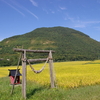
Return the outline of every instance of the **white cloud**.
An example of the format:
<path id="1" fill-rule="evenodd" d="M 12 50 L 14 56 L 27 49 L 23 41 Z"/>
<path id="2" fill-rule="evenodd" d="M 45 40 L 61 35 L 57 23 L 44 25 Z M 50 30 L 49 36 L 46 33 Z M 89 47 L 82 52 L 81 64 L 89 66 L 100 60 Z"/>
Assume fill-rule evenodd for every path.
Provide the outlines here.
<path id="1" fill-rule="evenodd" d="M 74 27 L 81 28 L 85 28 L 85 27 L 93 25 L 98 24 L 100 23 L 100 21 L 96 21 L 94 20 L 90 21 L 86 21 L 80 20 L 80 18 L 79 17 L 75 18 L 74 17 L 70 17 L 69 14 L 66 14 L 65 18 L 63 19 L 70 22 L 73 28 Z M 99 28 L 98 27 L 98 29 L 99 29 Z"/>
<path id="2" fill-rule="evenodd" d="M 66 7 L 58 7 L 62 10 L 66 10 Z"/>
<path id="3" fill-rule="evenodd" d="M 37 20 L 39 18 L 33 13 L 27 9 L 25 8 L 27 12 L 34 16 Z"/>
<path id="4" fill-rule="evenodd" d="M 56 12 L 52 11 L 50 12 L 54 14 Z"/>
<path id="5" fill-rule="evenodd" d="M 75 22 L 73 17 L 70 17 L 67 13 L 64 19 L 65 20 L 70 20 L 71 22 Z"/>
<path id="6" fill-rule="evenodd" d="M 48 14 L 50 13 L 45 9 L 43 7 L 43 11 L 44 11 Z"/>
<path id="7" fill-rule="evenodd" d="M 2 1 L 4 2 L 12 8 L 22 15 L 24 16 L 26 15 L 19 10 L 7 2 L 6 1 Z"/>
<path id="8" fill-rule="evenodd" d="M 80 21 L 78 20 L 77 22 L 77 19 L 74 23 L 75 26 L 73 27 L 85 28 L 83 27 L 90 26 L 91 25 L 100 23 L 100 21 Z M 99 26 L 98 30 L 100 28 Z"/>
<path id="9" fill-rule="evenodd" d="M 83 23 L 90 24 L 95 24 L 100 23 L 100 21 L 87 21 Z"/>
<path id="10" fill-rule="evenodd" d="M 100 30 L 100 29 L 99 25 L 98 27 L 94 27 L 95 29 Z"/>
<path id="11" fill-rule="evenodd" d="M 49 9 L 50 13 L 54 14 L 56 12 L 51 9 Z"/>
<path id="12" fill-rule="evenodd" d="M 38 7 L 38 4 L 33 0 L 29 0 L 34 6 Z"/>
<path id="13" fill-rule="evenodd" d="M 16 4 L 16 7 L 17 7 L 24 10 L 29 13 L 37 19 L 39 18 L 33 13 L 29 10 L 24 7 L 16 2 L 12 1 L 15 6 Z M 19 10 L 13 6 L 7 2 L 2 0 L 4 2 L 12 8 L 18 12 L 22 15 L 24 16 L 26 15 Z"/>
<path id="14" fill-rule="evenodd" d="M 82 24 L 78 24 L 73 27 L 82 28 L 87 27 L 83 24 L 82 26 Z"/>

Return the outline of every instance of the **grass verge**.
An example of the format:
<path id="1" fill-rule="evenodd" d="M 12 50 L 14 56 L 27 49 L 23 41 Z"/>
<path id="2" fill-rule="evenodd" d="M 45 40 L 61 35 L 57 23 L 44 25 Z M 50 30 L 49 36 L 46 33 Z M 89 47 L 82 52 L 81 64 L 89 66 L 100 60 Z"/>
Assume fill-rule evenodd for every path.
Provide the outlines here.
<path id="1" fill-rule="evenodd" d="M 27 84 L 27 100 L 100 100 L 100 86 L 99 84 L 88 86 L 76 88 L 68 89 L 57 88 L 51 89 L 49 87 L 45 87 L 39 84 L 38 84 L 31 82 L 28 81 Z M 24 100 L 22 99 L 21 90 L 21 86 L 17 86 L 15 87 L 13 95 L 10 94 L 12 87 L 10 84 L 9 79 L 8 77 L 3 77 L 5 78 L 0 78 L 0 100 Z"/>

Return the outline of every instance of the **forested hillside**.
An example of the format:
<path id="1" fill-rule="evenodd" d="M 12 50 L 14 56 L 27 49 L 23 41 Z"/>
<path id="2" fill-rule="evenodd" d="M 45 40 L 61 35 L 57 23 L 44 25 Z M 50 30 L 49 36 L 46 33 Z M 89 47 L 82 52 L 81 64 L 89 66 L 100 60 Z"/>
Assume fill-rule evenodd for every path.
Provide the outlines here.
<path id="1" fill-rule="evenodd" d="M 100 55 L 100 42 L 94 40 L 87 35 L 83 33 L 73 29 L 64 27 L 54 27 L 50 28 L 40 28 L 36 29 L 31 32 L 21 35 L 15 36 L 5 39 L 4 40 L 0 42 L 0 66 L 12 65 L 16 65 L 18 59 L 19 53 L 13 51 L 13 48 L 22 48 L 26 49 L 41 50 L 53 50 L 56 52 L 53 55 L 54 61 L 67 61 L 84 60 L 90 60 L 99 59 Z M 44 55 L 46 54 L 41 54 L 41 57 L 40 54 L 28 54 L 27 57 L 38 58 L 46 56 Z"/>

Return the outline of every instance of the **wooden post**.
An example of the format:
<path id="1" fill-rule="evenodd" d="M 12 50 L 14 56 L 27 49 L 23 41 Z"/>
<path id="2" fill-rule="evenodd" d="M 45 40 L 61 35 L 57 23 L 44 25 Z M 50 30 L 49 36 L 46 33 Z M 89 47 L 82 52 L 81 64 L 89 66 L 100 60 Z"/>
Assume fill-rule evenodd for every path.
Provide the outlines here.
<path id="1" fill-rule="evenodd" d="M 22 96 L 25 100 L 26 98 L 26 51 L 24 49 L 22 56 Z"/>
<path id="2" fill-rule="evenodd" d="M 54 88 L 55 87 L 54 82 L 55 84 L 54 79 L 54 77 L 53 66 L 52 52 L 50 50 L 49 55 L 49 62 L 50 74 L 51 87 L 52 88 Z"/>

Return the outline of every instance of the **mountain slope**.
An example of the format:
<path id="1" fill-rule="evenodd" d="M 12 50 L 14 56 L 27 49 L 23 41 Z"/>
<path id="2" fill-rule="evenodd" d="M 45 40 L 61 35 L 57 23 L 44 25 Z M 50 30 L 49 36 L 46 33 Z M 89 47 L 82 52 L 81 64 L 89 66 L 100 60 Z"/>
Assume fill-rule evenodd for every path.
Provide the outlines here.
<path id="1" fill-rule="evenodd" d="M 21 48 L 23 47 L 25 49 L 32 49 L 36 50 L 37 49 L 41 50 L 43 49 L 53 50 L 57 51 L 53 54 L 55 61 L 76 60 L 90 60 L 97 59 L 99 57 L 100 53 L 100 42 L 98 42 L 92 39 L 87 35 L 83 33 L 70 28 L 62 27 L 54 27 L 50 28 L 40 28 L 36 29 L 31 32 L 21 35 L 15 36 L 5 39 L 4 40 L 0 42 L 0 54 L 1 58 L 9 58 L 15 61 L 15 58 L 17 58 L 18 53 L 13 52 L 13 48 Z M 40 54 L 34 54 L 33 57 L 30 53 L 28 56 L 35 58 L 40 56 Z M 46 54 L 42 54 L 42 58 L 44 55 Z"/>

